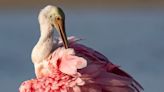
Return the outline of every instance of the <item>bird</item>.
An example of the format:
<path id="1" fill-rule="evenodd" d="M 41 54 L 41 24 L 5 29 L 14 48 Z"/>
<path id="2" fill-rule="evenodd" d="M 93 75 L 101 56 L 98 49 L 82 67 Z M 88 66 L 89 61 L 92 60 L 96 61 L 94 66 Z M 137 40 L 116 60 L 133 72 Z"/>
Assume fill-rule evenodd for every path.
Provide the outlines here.
<path id="1" fill-rule="evenodd" d="M 48 5 L 40 11 L 38 18 L 40 26 L 40 36 L 39 40 L 32 50 L 31 58 L 34 65 L 36 77 L 32 79 L 25 81 L 21 84 L 19 88 L 19 92 L 139 92 L 143 91 L 143 87 L 130 75 L 123 70 L 117 65 L 113 64 L 109 59 L 99 52 L 91 48 L 79 43 L 80 39 L 73 36 L 67 37 L 65 29 L 65 15 L 62 9 L 59 7 L 51 5 Z M 54 36 L 54 28 L 59 33 L 60 37 L 56 38 Z"/>

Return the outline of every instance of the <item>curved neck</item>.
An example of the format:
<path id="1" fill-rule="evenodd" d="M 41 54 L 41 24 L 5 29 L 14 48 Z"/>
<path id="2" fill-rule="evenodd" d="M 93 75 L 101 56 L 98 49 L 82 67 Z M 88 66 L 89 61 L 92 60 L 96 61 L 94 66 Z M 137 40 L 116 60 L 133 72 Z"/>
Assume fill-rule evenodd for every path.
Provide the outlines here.
<path id="1" fill-rule="evenodd" d="M 48 39 L 52 39 L 53 42 L 53 36 L 54 38 L 53 34 L 53 30 L 51 26 L 46 24 L 40 24 L 40 35 L 39 42 L 44 42 L 48 40 Z"/>
<path id="2" fill-rule="evenodd" d="M 35 63 L 40 62 L 47 58 L 54 49 L 53 36 L 54 38 L 53 33 L 53 31 L 51 26 L 44 24 L 40 24 L 40 28 L 41 34 L 39 40 L 35 46 L 32 51 L 32 61 Z"/>

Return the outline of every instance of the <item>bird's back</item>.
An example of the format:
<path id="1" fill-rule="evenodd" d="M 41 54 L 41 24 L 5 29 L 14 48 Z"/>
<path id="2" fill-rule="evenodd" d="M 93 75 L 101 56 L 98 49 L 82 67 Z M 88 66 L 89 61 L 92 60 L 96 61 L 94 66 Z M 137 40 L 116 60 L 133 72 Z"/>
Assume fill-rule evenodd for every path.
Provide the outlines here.
<path id="1" fill-rule="evenodd" d="M 135 80 L 134 80 L 132 76 L 131 76 L 127 73 L 119 68 L 120 67 L 112 63 L 102 54 L 97 51 L 85 46 L 85 45 L 80 44 L 76 43 L 71 43 L 70 46 L 70 48 L 73 48 L 75 50 L 76 54 L 77 55 L 86 59 L 88 64 L 87 63 L 87 67 L 79 71 L 86 76 L 83 77 L 93 74 L 94 75 L 90 77 L 93 78 L 94 78 L 93 82 L 97 82 L 98 85 L 101 85 L 105 87 L 103 92 L 140 92 L 140 90 L 143 90 L 142 86 Z M 104 85 L 108 85 L 108 87 L 106 86 Z"/>

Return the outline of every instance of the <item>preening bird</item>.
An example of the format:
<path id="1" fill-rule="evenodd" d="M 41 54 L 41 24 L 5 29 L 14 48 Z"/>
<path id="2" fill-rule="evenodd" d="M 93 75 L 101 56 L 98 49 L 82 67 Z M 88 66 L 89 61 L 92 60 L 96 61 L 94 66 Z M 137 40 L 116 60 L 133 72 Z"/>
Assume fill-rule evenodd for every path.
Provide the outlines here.
<path id="1" fill-rule="evenodd" d="M 36 77 L 35 79 L 28 80 L 22 83 L 19 89 L 20 91 L 21 92 L 141 92 L 143 89 L 141 85 L 132 77 L 128 74 L 122 70 L 116 65 L 112 64 L 105 56 L 98 52 L 90 48 L 78 43 L 78 39 L 74 37 L 67 38 L 65 30 L 65 17 L 64 13 L 61 8 L 55 6 L 49 5 L 42 9 L 41 11 L 38 18 L 39 19 L 40 27 L 40 36 L 39 40 L 35 46 L 32 51 L 32 61 L 34 65 Z M 55 38 L 54 37 L 54 27 L 58 33 L 59 33 L 60 37 L 59 39 Z"/>

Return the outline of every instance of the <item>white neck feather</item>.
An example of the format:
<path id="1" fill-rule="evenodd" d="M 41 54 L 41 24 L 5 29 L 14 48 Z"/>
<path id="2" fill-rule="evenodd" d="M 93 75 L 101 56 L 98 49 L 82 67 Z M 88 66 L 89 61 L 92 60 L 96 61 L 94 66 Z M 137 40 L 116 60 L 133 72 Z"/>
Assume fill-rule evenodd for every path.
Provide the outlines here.
<path id="1" fill-rule="evenodd" d="M 40 32 L 41 32 L 39 40 L 35 46 L 32 51 L 32 55 L 31 55 L 33 63 L 39 63 L 41 62 L 49 56 L 54 49 L 53 36 L 54 38 L 53 33 L 53 29 L 51 25 L 46 21 L 42 22 L 44 21 L 41 22 L 40 20 Z"/>
<path id="2" fill-rule="evenodd" d="M 52 41 L 54 36 L 53 35 L 53 29 L 51 25 L 45 24 L 40 24 L 40 37 L 39 42 L 41 42 L 41 43 L 47 40 L 48 39 L 52 39 Z"/>

